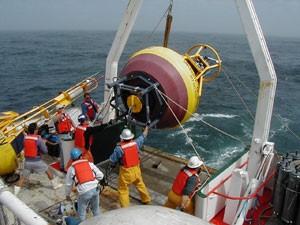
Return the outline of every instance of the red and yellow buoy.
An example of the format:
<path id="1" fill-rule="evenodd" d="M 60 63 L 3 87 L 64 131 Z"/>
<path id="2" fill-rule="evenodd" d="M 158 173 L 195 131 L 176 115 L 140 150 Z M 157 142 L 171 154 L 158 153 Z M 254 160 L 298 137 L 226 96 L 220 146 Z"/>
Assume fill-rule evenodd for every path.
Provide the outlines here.
<path id="1" fill-rule="evenodd" d="M 131 57 L 121 72 L 120 78 L 118 95 L 122 98 L 123 103 L 130 113 L 131 117 L 136 121 L 143 123 L 149 121 L 156 121 L 156 127 L 160 129 L 172 128 L 187 121 L 196 110 L 198 106 L 202 90 L 202 83 L 213 79 L 219 74 L 221 67 L 221 61 L 219 55 L 212 47 L 202 44 L 198 44 L 189 49 L 185 55 L 181 55 L 171 49 L 163 47 L 150 47 L 137 52 Z M 209 72 L 212 72 L 212 76 L 208 77 Z"/>

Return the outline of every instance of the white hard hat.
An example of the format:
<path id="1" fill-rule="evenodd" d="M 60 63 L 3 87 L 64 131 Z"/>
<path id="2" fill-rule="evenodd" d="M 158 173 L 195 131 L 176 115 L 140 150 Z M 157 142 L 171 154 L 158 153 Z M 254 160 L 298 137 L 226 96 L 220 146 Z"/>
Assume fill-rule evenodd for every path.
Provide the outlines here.
<path id="1" fill-rule="evenodd" d="M 128 129 L 124 129 L 121 134 L 120 137 L 121 139 L 126 140 L 131 140 L 134 136 L 135 135 L 131 132 L 132 131 Z"/>
<path id="2" fill-rule="evenodd" d="M 189 160 L 187 166 L 190 168 L 196 168 L 200 167 L 203 163 L 203 161 L 202 161 L 196 156 L 192 156 Z"/>
<path id="3" fill-rule="evenodd" d="M 59 105 L 56 105 L 56 110 L 58 110 L 64 108 L 65 106 L 61 104 L 57 104 Z"/>

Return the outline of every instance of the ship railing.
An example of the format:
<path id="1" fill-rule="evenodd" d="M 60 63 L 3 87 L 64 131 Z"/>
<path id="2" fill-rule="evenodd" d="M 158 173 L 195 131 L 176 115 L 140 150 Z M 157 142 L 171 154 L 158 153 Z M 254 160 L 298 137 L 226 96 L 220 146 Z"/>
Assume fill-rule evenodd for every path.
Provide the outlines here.
<path id="1" fill-rule="evenodd" d="M 211 191 L 206 195 L 207 197 L 212 194 L 215 194 L 228 199 L 235 200 L 242 200 L 253 199 L 258 196 L 260 191 L 264 188 L 275 175 L 275 171 L 273 171 L 270 176 L 268 176 L 266 180 L 260 185 L 259 185 L 257 189 L 254 193 L 249 196 L 245 196 L 241 197 L 233 196 L 226 195 L 216 191 L 219 187 L 223 185 L 225 181 L 221 183 L 221 185 L 217 187 L 213 190 Z"/>
<path id="2" fill-rule="evenodd" d="M 233 211 L 233 208 L 238 207 L 240 202 L 247 201 L 249 202 L 247 211 L 253 207 L 250 206 L 253 199 L 264 194 L 264 188 L 271 188 L 271 181 L 275 174 L 274 169 L 268 170 L 270 162 L 267 159 L 264 169 L 264 173 L 267 176 L 262 176 L 257 182 L 254 190 L 254 185 L 250 193 L 244 194 L 247 186 L 254 181 L 250 180 L 248 172 L 246 171 L 249 161 L 249 156 L 247 150 L 245 150 L 227 164 L 211 177 L 205 186 L 200 190 L 196 196 L 196 204 L 195 215 L 200 218 L 209 221 L 217 215 L 221 210 L 225 209 L 226 219 L 234 215 L 227 212 L 229 208 Z"/>
<path id="3" fill-rule="evenodd" d="M 21 224 L 20 222 L 24 223 L 25 224 L 30 224 L 49 225 L 49 223 L 42 217 L 34 211 L 22 201 L 14 195 L 14 194 L 7 190 L 8 189 L 2 180 L 0 178 L 0 225 L 12 224 L 10 222 L 14 220 L 15 224 Z"/>
<path id="4" fill-rule="evenodd" d="M 43 105 L 33 107 L 30 111 L 26 112 L 21 115 L 11 113 L 7 115 L 0 120 L 0 130 L 2 138 L 6 138 L 8 142 L 9 142 L 20 134 L 24 129 L 27 123 L 32 122 L 37 122 L 42 123 L 52 118 L 56 113 L 55 105 L 62 104 L 66 106 L 71 104 L 80 97 L 87 91 L 91 92 L 98 87 L 98 80 L 92 77 L 88 77 L 65 91 L 60 93 L 59 95 L 52 99 L 42 104 Z"/>
<path id="5" fill-rule="evenodd" d="M 195 197 L 195 215 L 200 218 L 209 221 L 217 214 L 223 209 L 226 204 L 226 199 L 213 193 L 212 192 L 217 190 L 225 194 L 229 193 L 232 173 L 235 169 L 246 169 L 248 161 L 248 149 L 245 150 L 228 162 L 225 166 L 221 168 L 214 174 L 210 178 L 206 184 L 200 191 L 198 191 Z"/>

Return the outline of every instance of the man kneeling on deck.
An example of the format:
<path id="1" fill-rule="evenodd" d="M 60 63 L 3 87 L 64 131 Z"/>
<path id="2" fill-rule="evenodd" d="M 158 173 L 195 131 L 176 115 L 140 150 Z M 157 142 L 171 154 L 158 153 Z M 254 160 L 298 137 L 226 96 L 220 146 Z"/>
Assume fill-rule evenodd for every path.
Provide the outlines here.
<path id="1" fill-rule="evenodd" d="M 92 163 L 87 160 L 82 158 L 82 153 L 78 148 L 73 148 L 70 153 L 73 162 L 67 171 L 65 188 L 66 188 L 66 201 L 72 201 L 70 196 L 73 182 L 74 182 L 79 195 L 77 200 L 78 202 L 78 211 L 77 211 L 80 222 L 85 220 L 87 206 L 90 202 L 92 208 L 93 216 L 100 215 L 99 204 L 99 192 L 98 181 L 102 180 L 104 177 L 103 173 Z"/>
<path id="2" fill-rule="evenodd" d="M 168 198 L 164 205 L 166 207 L 173 208 L 180 207 L 180 210 L 190 214 L 194 215 L 194 204 L 191 198 L 192 198 L 200 182 L 199 175 L 200 170 L 200 166 L 204 163 L 196 156 L 192 156 L 188 162 L 187 166 L 181 169 L 176 178 L 173 184 L 172 189 L 168 194 Z"/>

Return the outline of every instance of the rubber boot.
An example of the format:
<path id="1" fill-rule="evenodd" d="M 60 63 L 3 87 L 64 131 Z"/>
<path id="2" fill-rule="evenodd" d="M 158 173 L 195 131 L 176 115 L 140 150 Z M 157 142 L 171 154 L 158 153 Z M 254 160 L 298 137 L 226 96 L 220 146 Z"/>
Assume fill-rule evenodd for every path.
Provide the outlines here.
<path id="1" fill-rule="evenodd" d="M 55 190 L 63 186 L 63 184 L 62 183 L 58 183 L 57 177 L 55 177 L 55 178 L 51 180 L 53 187 L 54 191 Z"/>
<path id="2" fill-rule="evenodd" d="M 21 189 L 21 187 L 15 185 L 14 188 L 14 194 L 16 197 L 19 193 Z"/>

